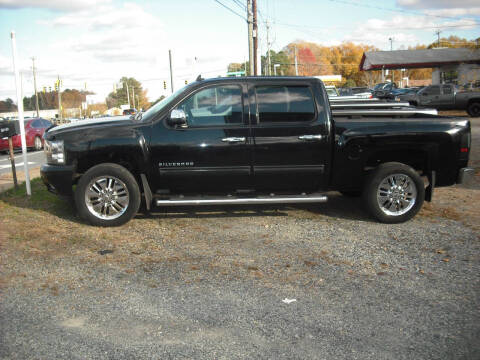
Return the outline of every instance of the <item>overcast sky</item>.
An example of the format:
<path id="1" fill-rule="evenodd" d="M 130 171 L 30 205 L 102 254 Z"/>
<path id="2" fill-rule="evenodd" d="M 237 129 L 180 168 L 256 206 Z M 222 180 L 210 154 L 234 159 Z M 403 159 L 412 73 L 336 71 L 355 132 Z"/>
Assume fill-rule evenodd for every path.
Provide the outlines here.
<path id="1" fill-rule="evenodd" d="M 88 89 L 103 97 L 113 89 L 113 85 L 121 76 L 132 76 L 141 81 L 152 101 L 163 93 L 163 81 L 169 79 L 168 62 L 168 49 L 172 49 L 176 87 L 182 86 L 185 80 L 191 81 L 199 74 L 209 77 L 225 74 L 228 63 L 244 61 L 248 56 L 247 29 L 244 6 L 247 0 L 217 0 L 233 11 L 224 7 L 214 0 L 137 1 L 97 0 L 0 0 L 0 99 L 11 97 L 16 103 L 11 50 L 10 30 L 16 31 L 18 53 L 23 75 L 24 95 L 33 94 L 33 80 L 31 72 L 31 57 L 35 55 L 38 72 L 37 87 L 52 86 L 58 74 L 64 81 L 64 87 L 82 89 L 86 83 Z M 389 36 L 394 38 L 393 49 L 433 42 L 436 38 L 435 31 L 440 28 L 442 36 L 456 35 L 470 39 L 480 37 L 480 0 L 386 0 L 382 1 L 358 0 L 257 0 L 260 8 L 259 27 L 260 49 L 263 54 L 266 50 L 266 32 L 264 22 L 268 19 L 273 50 L 277 51 L 293 40 L 304 40 L 326 45 L 335 45 L 345 41 L 370 44 L 386 51 L 390 48 Z"/>

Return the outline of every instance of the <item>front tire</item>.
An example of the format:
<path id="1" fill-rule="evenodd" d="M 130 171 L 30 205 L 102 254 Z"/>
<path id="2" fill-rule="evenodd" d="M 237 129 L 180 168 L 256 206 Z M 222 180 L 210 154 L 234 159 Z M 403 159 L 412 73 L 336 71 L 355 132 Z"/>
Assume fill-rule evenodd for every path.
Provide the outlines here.
<path id="1" fill-rule="evenodd" d="M 367 210 L 374 218 L 383 223 L 399 223 L 407 221 L 414 217 L 422 207 L 425 196 L 425 190 L 423 180 L 415 170 L 404 164 L 395 162 L 391 162 L 380 165 L 367 177 L 363 194 L 363 200 Z"/>
<path id="2" fill-rule="evenodd" d="M 467 110 L 468 115 L 472 117 L 479 117 L 480 115 L 480 102 L 472 102 L 472 103 L 468 105 Z"/>
<path id="3" fill-rule="evenodd" d="M 141 196 L 138 184 L 133 175 L 125 168 L 117 164 L 109 163 L 103 163 L 95 166 L 88 170 L 80 179 L 75 191 L 75 205 L 80 216 L 91 224 L 97 226 L 105 226 L 103 227 L 118 226 L 124 224 L 133 218 L 138 211 L 141 200 Z"/>

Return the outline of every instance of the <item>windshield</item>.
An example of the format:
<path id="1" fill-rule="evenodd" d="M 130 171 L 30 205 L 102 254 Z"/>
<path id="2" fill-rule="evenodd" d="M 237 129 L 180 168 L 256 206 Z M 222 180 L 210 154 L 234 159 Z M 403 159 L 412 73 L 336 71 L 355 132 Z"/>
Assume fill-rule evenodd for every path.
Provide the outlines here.
<path id="1" fill-rule="evenodd" d="M 383 89 L 390 83 L 380 83 L 376 85 L 375 84 L 374 90 L 378 90 Z"/>
<path id="2" fill-rule="evenodd" d="M 185 87 L 182 87 L 170 95 L 160 101 L 147 110 L 145 113 L 143 113 L 141 117 L 142 121 L 144 121 L 148 120 L 172 102 L 172 100 L 176 98 L 177 95 L 184 91 Z"/>

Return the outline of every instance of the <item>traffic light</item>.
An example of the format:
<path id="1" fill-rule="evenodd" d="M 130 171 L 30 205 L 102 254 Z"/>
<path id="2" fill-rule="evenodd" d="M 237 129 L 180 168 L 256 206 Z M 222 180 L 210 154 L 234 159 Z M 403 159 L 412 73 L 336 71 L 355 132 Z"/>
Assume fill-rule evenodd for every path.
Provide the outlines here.
<path id="1" fill-rule="evenodd" d="M 52 92 L 52 88 L 53 87 L 49 86 L 49 92 Z"/>
<path id="2" fill-rule="evenodd" d="M 55 83 L 54 87 L 56 92 L 57 90 L 58 92 L 59 84 L 59 80 L 56 80 Z"/>
<path id="3" fill-rule="evenodd" d="M 167 89 L 167 85 L 166 81 L 163 81 L 163 85 L 165 90 Z"/>
<path id="4" fill-rule="evenodd" d="M 43 93 L 46 93 L 46 88 L 47 87 L 43 86 Z"/>
<path id="5" fill-rule="evenodd" d="M 185 79 L 185 85 L 189 84 L 188 83 L 187 79 L 186 81 Z"/>

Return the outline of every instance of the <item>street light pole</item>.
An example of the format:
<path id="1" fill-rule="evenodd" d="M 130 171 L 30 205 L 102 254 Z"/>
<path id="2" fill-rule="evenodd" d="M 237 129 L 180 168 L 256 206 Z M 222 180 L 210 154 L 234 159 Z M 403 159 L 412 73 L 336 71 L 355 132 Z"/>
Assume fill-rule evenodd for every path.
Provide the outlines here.
<path id="1" fill-rule="evenodd" d="M 172 56 L 170 48 L 169 51 L 169 61 L 170 73 L 171 89 L 172 94 L 174 91 L 173 77 L 172 64 Z"/>
<path id="2" fill-rule="evenodd" d="M 36 103 L 36 107 L 37 117 L 39 117 L 39 103 L 37 90 L 36 77 L 35 58 L 36 57 L 32 57 L 32 67 L 34 83 L 34 88 Z"/>

